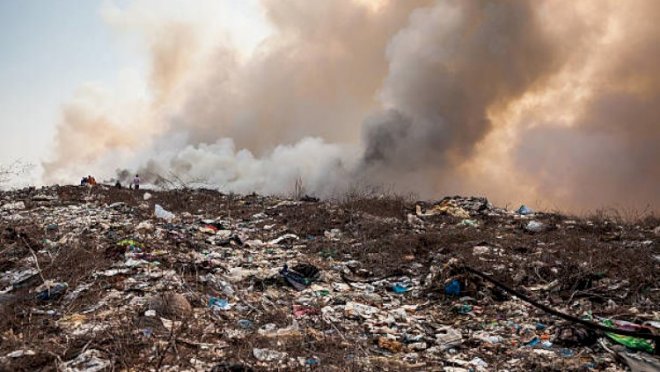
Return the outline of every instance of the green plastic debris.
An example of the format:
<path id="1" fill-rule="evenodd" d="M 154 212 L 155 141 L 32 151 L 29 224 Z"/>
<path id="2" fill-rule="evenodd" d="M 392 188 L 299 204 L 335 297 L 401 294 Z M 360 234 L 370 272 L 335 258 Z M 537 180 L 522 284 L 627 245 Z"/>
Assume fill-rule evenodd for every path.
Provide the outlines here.
<path id="1" fill-rule="evenodd" d="M 462 226 L 477 227 L 479 226 L 479 222 L 477 220 L 471 219 L 465 219 L 458 223 L 459 226 Z"/>
<path id="2" fill-rule="evenodd" d="M 653 343 L 645 339 L 622 335 L 606 332 L 607 336 L 614 341 L 623 345 L 631 349 L 642 350 L 650 353 L 654 353 L 654 347 Z M 607 319 L 602 321 L 603 324 L 609 327 L 615 328 L 614 324 L 611 320 Z"/>
<path id="3" fill-rule="evenodd" d="M 118 242 L 117 245 L 122 246 L 130 246 L 143 248 L 143 244 L 134 240 L 130 239 L 125 239 Z"/>
<path id="4" fill-rule="evenodd" d="M 329 295 L 330 293 L 330 291 L 325 289 L 321 290 L 319 290 L 315 292 L 316 296 L 321 297 L 325 297 Z"/>
<path id="5" fill-rule="evenodd" d="M 460 314 L 461 314 L 465 315 L 470 313 L 473 309 L 473 308 L 471 305 L 467 304 L 464 304 L 460 305 L 455 305 L 453 308 L 454 311 Z"/>
<path id="6" fill-rule="evenodd" d="M 327 258 L 333 258 L 337 257 L 337 251 L 334 249 L 324 249 L 318 254 L 323 258 L 329 259 Z"/>

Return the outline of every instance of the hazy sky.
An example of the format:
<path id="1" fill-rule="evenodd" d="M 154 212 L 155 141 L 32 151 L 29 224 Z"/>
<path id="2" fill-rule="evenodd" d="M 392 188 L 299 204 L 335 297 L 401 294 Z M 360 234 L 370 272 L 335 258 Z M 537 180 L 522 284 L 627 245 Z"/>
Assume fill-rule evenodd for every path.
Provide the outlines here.
<path id="1" fill-rule="evenodd" d="M 223 29 L 234 42 L 247 51 L 269 31 L 256 0 L 241 1 L 221 0 L 164 1 L 142 0 L 135 1 L 69 0 L 48 1 L 34 0 L 0 0 L 0 114 L 0 164 L 20 159 L 37 165 L 50 155 L 55 126 L 61 116 L 61 105 L 72 99 L 78 90 L 90 86 L 97 86 L 109 91 L 132 95 L 146 94 L 145 84 L 148 66 L 147 55 L 139 45 L 141 36 L 130 23 L 130 15 L 143 13 L 178 18 L 194 17 L 217 29 Z M 130 13 L 119 25 L 112 22 L 112 15 L 118 12 Z"/>
<path id="2" fill-rule="evenodd" d="M 138 58 L 119 51 L 112 43 L 112 36 L 99 15 L 99 2 L 89 1 L 75 1 L 1 0 L 0 5 L 0 22 L 2 29 L 0 36 L 0 123 L 1 138 L 0 157 L 3 161 L 21 158 L 35 163 L 45 155 L 59 114 L 59 105 L 71 96 L 80 84 L 87 81 L 112 81 L 121 66 L 139 67 L 140 63 Z"/>

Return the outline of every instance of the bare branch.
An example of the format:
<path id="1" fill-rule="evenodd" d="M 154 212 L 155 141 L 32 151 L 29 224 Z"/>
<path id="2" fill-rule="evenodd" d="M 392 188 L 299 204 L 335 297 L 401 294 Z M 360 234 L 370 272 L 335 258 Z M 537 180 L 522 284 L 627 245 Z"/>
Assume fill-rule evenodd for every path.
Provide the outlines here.
<path id="1" fill-rule="evenodd" d="M 0 185 L 4 184 L 10 181 L 11 179 L 26 173 L 33 168 L 33 165 L 29 163 L 17 160 L 5 165 L 0 164 Z"/>

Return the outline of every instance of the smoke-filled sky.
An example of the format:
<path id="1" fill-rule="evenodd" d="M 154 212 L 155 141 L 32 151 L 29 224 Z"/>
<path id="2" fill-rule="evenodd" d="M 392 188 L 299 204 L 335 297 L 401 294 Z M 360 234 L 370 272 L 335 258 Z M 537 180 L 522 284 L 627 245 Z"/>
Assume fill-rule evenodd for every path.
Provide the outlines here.
<path id="1" fill-rule="evenodd" d="M 3 157 L 39 158 L 39 183 L 70 183 L 91 172 L 103 180 L 138 172 L 149 182 L 163 176 L 240 192 L 290 193 L 299 178 L 309 193 L 332 197 L 358 185 L 379 185 L 429 198 L 452 194 L 483 194 L 499 204 L 527 204 L 544 209 L 561 209 L 577 212 L 609 207 L 658 210 L 660 175 L 660 24 L 653 19 L 660 12 L 660 3 L 653 0 L 592 0 L 565 2 L 446 0 L 351 0 L 173 1 L 138 0 L 95 3 L 75 1 L 62 2 L 73 10 L 48 13 L 47 4 L 28 0 L 25 6 L 0 1 L 6 31 L 0 40 L 9 53 L 0 62 L 30 76 L 29 81 L 3 76 L 11 84 L 0 87 L 2 127 Z"/>

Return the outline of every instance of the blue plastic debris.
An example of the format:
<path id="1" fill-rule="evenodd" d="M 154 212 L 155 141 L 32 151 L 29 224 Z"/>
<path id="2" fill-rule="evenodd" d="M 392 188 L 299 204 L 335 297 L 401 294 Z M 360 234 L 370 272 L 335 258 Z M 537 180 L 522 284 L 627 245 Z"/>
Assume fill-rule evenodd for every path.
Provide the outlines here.
<path id="1" fill-rule="evenodd" d="M 208 306 L 211 308 L 215 310 L 217 309 L 222 310 L 228 310 L 232 307 L 231 306 L 227 300 L 219 298 L 213 297 L 209 298 Z"/>
<path id="2" fill-rule="evenodd" d="M 527 346 L 532 347 L 537 345 L 542 341 L 537 337 L 535 337 L 529 341 L 524 344 Z"/>
<path id="3" fill-rule="evenodd" d="M 396 294 L 401 294 L 406 292 L 410 290 L 409 289 L 405 284 L 397 282 L 392 287 L 393 292 L 398 293 Z"/>
<path id="4" fill-rule="evenodd" d="M 42 301 L 46 301 L 55 300 L 59 298 L 67 291 L 68 287 L 68 283 L 58 283 L 53 286 L 40 292 L 36 296 L 38 300 Z"/>
<path id="5" fill-rule="evenodd" d="M 470 313 L 473 309 L 473 308 L 471 305 L 467 304 L 463 304 L 461 305 L 456 305 L 454 308 L 455 311 L 460 314 L 465 315 Z"/>
<path id="6" fill-rule="evenodd" d="M 315 266 L 307 264 L 301 264 L 296 266 L 290 269 L 286 263 L 283 268 L 280 272 L 280 275 L 293 287 L 297 290 L 301 291 L 308 287 L 312 282 L 318 280 L 320 276 L 320 272 Z"/>
<path id="7" fill-rule="evenodd" d="M 242 328 L 244 329 L 248 329 L 252 328 L 253 324 L 253 322 L 249 320 L 245 319 L 242 319 L 238 321 L 238 325 Z"/>
<path id="8" fill-rule="evenodd" d="M 456 279 L 452 279 L 449 283 L 445 284 L 444 290 L 446 295 L 451 296 L 459 296 L 461 292 L 461 286 L 462 288 L 460 281 Z"/>
<path id="9" fill-rule="evenodd" d="M 564 357 L 569 358 L 567 357 L 572 357 L 574 354 L 573 350 L 567 348 L 563 348 L 559 350 L 561 356 Z"/>

